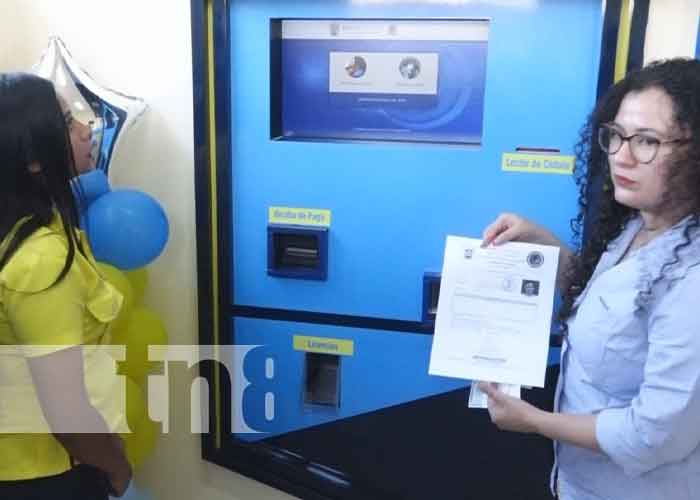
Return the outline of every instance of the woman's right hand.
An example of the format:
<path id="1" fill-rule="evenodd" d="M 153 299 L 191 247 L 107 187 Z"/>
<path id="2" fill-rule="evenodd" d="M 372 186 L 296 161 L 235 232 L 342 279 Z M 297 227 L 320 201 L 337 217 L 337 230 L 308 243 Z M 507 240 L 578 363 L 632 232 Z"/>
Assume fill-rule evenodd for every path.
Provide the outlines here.
<path id="1" fill-rule="evenodd" d="M 108 479 L 112 490 L 110 494 L 115 497 L 121 497 L 127 489 L 131 481 L 133 472 L 125 454 L 125 444 L 122 438 L 117 434 L 109 434 L 123 458 L 124 459 L 119 461 L 119 465 L 112 470 L 108 475 Z"/>
<path id="2" fill-rule="evenodd" d="M 126 466 L 120 467 L 108 474 L 108 478 L 111 488 L 110 496 L 121 497 L 126 491 L 132 479 L 132 470 L 127 461 Z"/>
<path id="3" fill-rule="evenodd" d="M 483 239 L 482 246 L 485 247 L 491 244 L 498 245 L 511 241 L 517 241 L 557 246 L 561 245 L 557 239 L 550 231 L 518 215 L 510 213 L 503 213 L 483 231 Z"/>

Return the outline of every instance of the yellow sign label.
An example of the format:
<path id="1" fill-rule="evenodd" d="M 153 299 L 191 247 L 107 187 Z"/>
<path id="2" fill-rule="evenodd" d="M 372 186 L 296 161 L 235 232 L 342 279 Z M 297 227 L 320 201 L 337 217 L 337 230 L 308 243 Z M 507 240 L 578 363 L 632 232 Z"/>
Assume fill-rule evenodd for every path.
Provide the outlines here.
<path id="1" fill-rule="evenodd" d="M 512 172 L 543 173 L 551 174 L 572 175 L 575 162 L 575 156 L 542 154 L 522 153 L 503 153 L 502 158 L 502 170 Z"/>
<path id="2" fill-rule="evenodd" d="M 294 335 L 293 340 L 293 346 L 295 350 L 300 351 L 350 356 L 354 355 L 354 342 L 350 340 L 327 338 L 303 336 Z"/>
<path id="3" fill-rule="evenodd" d="M 324 209 L 294 208 L 289 207 L 269 207 L 268 216 L 269 214 L 269 223 L 274 224 L 287 224 L 313 226 L 330 227 L 331 221 L 331 211 Z"/>

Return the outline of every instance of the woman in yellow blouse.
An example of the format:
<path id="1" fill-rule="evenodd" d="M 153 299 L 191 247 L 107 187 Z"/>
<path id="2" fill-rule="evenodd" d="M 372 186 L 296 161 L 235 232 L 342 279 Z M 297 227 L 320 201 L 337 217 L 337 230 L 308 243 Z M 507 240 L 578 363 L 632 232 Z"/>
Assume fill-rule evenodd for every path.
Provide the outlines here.
<path id="1" fill-rule="evenodd" d="M 123 430 L 124 418 L 120 405 L 123 399 L 114 363 L 100 346 L 105 343 L 109 324 L 118 314 L 123 297 L 98 274 L 86 237 L 78 228 L 78 212 L 71 187 L 71 179 L 89 166 L 89 129 L 74 121 L 64 103 L 60 102 L 50 81 L 28 74 L 0 74 L 0 498 L 7 500 L 105 500 L 109 494 L 122 496 L 132 476 L 117 430 Z"/>

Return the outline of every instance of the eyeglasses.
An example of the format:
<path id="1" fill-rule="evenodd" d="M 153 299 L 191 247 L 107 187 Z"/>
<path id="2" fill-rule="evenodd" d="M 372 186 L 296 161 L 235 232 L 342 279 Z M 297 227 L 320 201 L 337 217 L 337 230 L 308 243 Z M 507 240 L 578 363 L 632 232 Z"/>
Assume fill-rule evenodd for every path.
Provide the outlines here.
<path id="1" fill-rule="evenodd" d="M 616 154 L 621 148 L 625 141 L 629 141 L 629 145 L 632 156 L 640 163 L 646 164 L 652 162 L 658 153 L 660 146 L 664 144 L 687 142 L 687 139 L 675 139 L 664 141 L 659 140 L 655 137 L 645 134 L 635 134 L 628 136 L 623 136 L 612 124 L 602 124 L 598 132 L 598 141 L 600 146 L 603 151 L 611 155 Z"/>

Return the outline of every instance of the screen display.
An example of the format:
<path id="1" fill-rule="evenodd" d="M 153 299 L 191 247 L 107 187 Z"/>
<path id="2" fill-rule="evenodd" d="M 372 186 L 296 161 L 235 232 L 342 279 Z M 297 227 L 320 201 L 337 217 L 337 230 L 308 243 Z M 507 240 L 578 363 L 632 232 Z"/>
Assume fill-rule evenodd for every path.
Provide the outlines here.
<path id="1" fill-rule="evenodd" d="M 272 31 L 279 34 L 277 57 L 273 57 L 272 73 L 278 101 L 273 100 L 272 137 L 295 139 L 421 142 L 457 144 L 480 144 L 482 139 L 484 99 L 489 26 L 487 20 L 276 20 Z"/>

